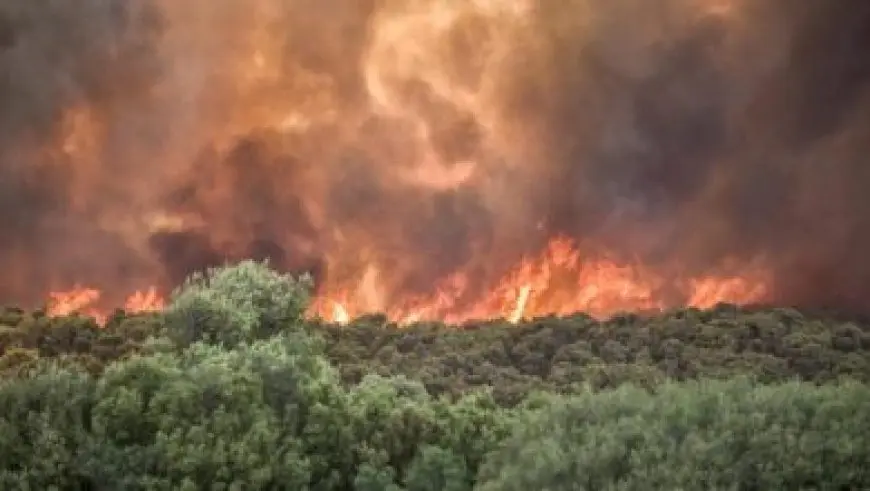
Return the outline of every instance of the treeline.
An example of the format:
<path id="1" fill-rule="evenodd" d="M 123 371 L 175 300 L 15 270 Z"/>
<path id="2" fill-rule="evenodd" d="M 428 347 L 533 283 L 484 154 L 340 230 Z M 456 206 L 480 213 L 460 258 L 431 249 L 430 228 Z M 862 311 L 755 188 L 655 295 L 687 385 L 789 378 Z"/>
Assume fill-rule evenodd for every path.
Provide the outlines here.
<path id="1" fill-rule="evenodd" d="M 802 314 L 792 309 L 744 309 L 731 305 L 722 305 L 710 310 L 682 309 L 651 317 L 624 314 L 602 322 L 584 315 L 542 318 L 513 325 L 499 320 L 455 326 L 427 322 L 401 328 L 374 314 L 343 326 L 322 322 L 307 322 L 301 328 L 322 339 L 324 354 L 337 369 L 344 385 L 353 386 L 369 373 L 387 377 L 403 375 L 422 382 L 430 394 L 456 396 L 480 387 L 492 388 L 499 403 L 512 406 L 532 391 L 541 390 L 563 393 L 581 390 L 588 385 L 598 389 L 612 388 L 628 383 L 648 388 L 666 380 L 725 379 L 744 375 L 765 383 L 799 380 L 821 384 L 847 378 L 870 383 L 870 324 Z M 0 373 L 11 375 L 25 372 L 43 358 L 56 358 L 67 364 L 78 364 L 96 376 L 111 362 L 137 354 L 151 339 L 166 335 L 166 317 L 161 314 L 127 315 L 120 310 L 101 328 L 90 318 L 74 316 L 51 318 L 41 313 L 9 308 L 0 310 Z"/>
<path id="2" fill-rule="evenodd" d="M 585 316 L 540 319 L 518 325 L 491 322 L 452 327 L 425 323 L 401 329 L 374 315 L 342 327 L 303 319 L 308 285 L 253 261 L 191 277 L 174 295 L 165 313 L 129 316 L 120 311 L 101 329 L 90 319 L 73 316 L 57 319 L 8 307 L 0 313 L 0 489 L 59 489 L 104 490 L 199 489 L 456 491 L 485 490 L 663 490 L 870 489 L 870 366 L 870 331 L 865 324 L 805 316 L 791 310 L 747 310 L 725 305 L 709 310 L 686 309 L 651 318 L 626 315 L 599 322 Z"/>
<path id="3" fill-rule="evenodd" d="M 498 400 L 506 405 L 521 401 L 530 391 L 574 392 L 590 385 L 596 389 L 612 388 L 628 383 L 648 388 L 669 380 L 725 379 L 744 375 L 765 383 L 782 382 L 797 379 L 820 384 L 845 378 L 870 382 L 870 325 L 807 317 L 793 310 L 743 310 L 726 304 L 710 310 L 684 309 L 648 318 L 626 314 L 600 322 L 584 315 L 543 318 L 515 325 L 499 322 L 473 324 L 458 328 L 429 323 L 399 329 L 374 316 L 345 326 L 324 325 L 327 357 L 339 368 L 343 381 L 353 384 L 372 371 L 385 376 L 403 374 L 421 380 L 431 393 L 457 395 L 476 387 L 492 387 Z"/>

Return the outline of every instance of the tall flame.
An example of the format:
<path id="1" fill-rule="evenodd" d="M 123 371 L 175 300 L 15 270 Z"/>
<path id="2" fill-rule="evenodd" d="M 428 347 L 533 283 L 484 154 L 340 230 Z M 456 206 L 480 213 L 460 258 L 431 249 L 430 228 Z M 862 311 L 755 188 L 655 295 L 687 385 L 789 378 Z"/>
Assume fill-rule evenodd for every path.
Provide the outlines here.
<path id="1" fill-rule="evenodd" d="M 384 298 L 376 269 L 369 269 L 359 281 L 320 292 L 312 303 L 308 314 L 343 324 L 362 314 L 380 312 L 401 325 L 421 321 L 440 321 L 454 323 L 495 318 L 503 318 L 514 323 L 533 317 L 552 314 L 561 315 L 583 312 L 599 318 L 626 311 L 653 311 L 681 305 L 707 308 L 721 302 L 743 304 L 759 301 L 766 295 L 769 281 L 762 271 L 740 271 L 741 276 L 710 276 L 695 278 L 667 278 L 638 264 L 620 264 L 608 258 L 584 258 L 580 250 L 567 238 L 553 239 L 539 256 L 524 259 L 481 296 L 469 290 L 470 278 L 465 274 L 453 275 L 436 287 L 433 295 L 411 298 Z M 76 287 L 68 291 L 52 293 L 48 311 L 52 315 L 65 315 L 75 312 L 93 316 L 102 322 L 106 316 L 97 306 L 102 293 L 94 288 Z M 154 286 L 144 291 L 138 291 L 127 298 L 123 309 L 131 313 L 163 310 L 165 302 Z"/>
<path id="2" fill-rule="evenodd" d="M 346 287 L 324 292 L 313 304 L 311 314 L 342 323 L 367 312 L 383 312 L 391 319 L 401 324 L 419 321 L 444 321 L 453 323 L 501 317 L 511 322 L 549 314 L 564 315 L 582 312 L 601 318 L 620 312 L 635 311 L 654 311 L 683 305 L 704 308 L 720 303 L 748 304 L 762 300 L 768 292 L 769 279 L 763 269 L 739 271 L 736 275 L 672 278 L 638 264 L 623 264 L 605 257 L 584 257 L 580 249 L 567 238 L 555 238 L 540 255 L 524 259 L 480 296 L 467 288 L 472 280 L 465 274 L 453 275 L 436 287 L 432 295 L 407 299 L 385 299 L 379 289 L 376 270 L 369 270 L 369 275 Z"/>
<path id="3" fill-rule="evenodd" d="M 102 295 L 98 289 L 77 286 L 67 291 L 50 292 L 45 312 L 50 316 L 64 316 L 74 314 L 80 314 L 94 318 L 98 324 L 105 324 L 108 317 L 106 310 L 99 305 Z M 151 287 L 143 291 L 136 291 L 127 298 L 123 306 L 124 311 L 131 314 L 162 311 L 166 305 L 163 298 L 157 291 L 155 287 Z"/>

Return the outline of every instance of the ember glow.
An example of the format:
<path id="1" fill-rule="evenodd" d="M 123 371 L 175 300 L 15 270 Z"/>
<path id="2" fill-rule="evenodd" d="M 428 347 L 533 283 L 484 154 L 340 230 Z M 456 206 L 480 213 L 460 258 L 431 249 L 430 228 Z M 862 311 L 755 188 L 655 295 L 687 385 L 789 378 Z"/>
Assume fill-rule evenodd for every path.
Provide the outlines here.
<path id="1" fill-rule="evenodd" d="M 167 293 L 193 271 L 246 258 L 268 258 L 280 271 L 314 274 L 317 292 L 309 314 L 341 322 L 377 311 L 398 322 L 525 318 L 582 311 L 601 318 L 617 312 L 755 302 L 870 310 L 870 192 L 870 60 L 870 2 L 807 0 L 797 9 L 790 0 L 636 0 L 543 2 L 536 0 L 186 0 L 89 0 L 49 3 L 9 0 L 0 4 L 0 246 L 0 300 L 45 307 L 54 316 L 78 311 L 104 320 L 116 305 L 131 311 L 162 310 Z"/>
<path id="2" fill-rule="evenodd" d="M 61 316 L 76 314 L 93 317 L 100 324 L 105 324 L 107 317 L 107 312 L 100 307 L 101 291 L 96 289 L 83 287 L 76 287 L 68 291 L 54 292 L 49 293 L 49 300 L 46 305 L 46 313 L 51 316 Z M 154 286 L 144 291 L 138 291 L 129 296 L 124 303 L 122 309 L 128 313 L 159 312 L 165 307 L 164 299 L 157 291 Z"/>

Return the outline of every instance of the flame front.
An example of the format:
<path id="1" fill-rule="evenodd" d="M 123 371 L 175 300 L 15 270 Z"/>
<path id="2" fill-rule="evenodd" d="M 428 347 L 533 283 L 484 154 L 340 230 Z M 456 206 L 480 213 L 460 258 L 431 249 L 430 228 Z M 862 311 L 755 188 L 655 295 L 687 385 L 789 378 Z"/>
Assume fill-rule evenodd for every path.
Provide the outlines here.
<path id="1" fill-rule="evenodd" d="M 721 302 L 743 304 L 762 300 L 767 292 L 767 279 L 763 273 L 742 271 L 742 276 L 715 276 L 681 279 L 665 278 L 645 269 L 640 265 L 622 265 L 607 259 L 583 258 L 581 252 L 570 240 L 560 238 L 552 241 L 540 256 L 525 259 L 481 296 L 468 290 L 469 279 L 461 274 L 453 275 L 436 287 L 433 295 L 414 298 L 384 298 L 378 293 L 384 291 L 376 273 L 349 285 L 337 286 L 334 291 L 324 291 L 313 302 L 308 315 L 344 324 L 356 317 L 368 313 L 384 313 L 390 319 L 402 325 L 422 321 L 441 321 L 452 323 L 499 318 L 515 323 L 528 318 L 553 314 L 565 316 L 579 311 L 601 318 L 620 312 L 655 311 L 682 305 L 707 308 Z M 50 315 L 65 315 L 75 312 L 93 316 L 103 323 L 107 315 L 97 307 L 101 296 L 100 290 L 77 287 L 69 291 L 52 293 L 48 311 Z M 124 310 L 131 313 L 163 310 L 164 300 L 152 286 L 149 290 L 136 292 L 124 303 Z"/>
<path id="2" fill-rule="evenodd" d="M 365 313 L 381 312 L 400 324 L 422 321 L 444 321 L 450 323 L 499 318 L 513 322 L 545 315 L 569 315 L 580 311 L 601 319 L 619 312 L 655 311 L 681 306 L 708 308 L 720 303 L 747 304 L 763 300 L 768 293 L 770 279 L 763 270 L 741 270 L 735 275 L 676 278 L 664 276 L 639 264 L 621 264 L 608 258 L 584 257 L 581 250 L 569 239 L 557 238 L 550 242 L 541 255 L 524 259 L 481 295 L 468 289 L 469 279 L 465 274 L 453 275 L 436 287 L 434 294 L 416 298 L 384 298 L 376 276 L 325 292 L 315 300 L 310 313 L 342 324 Z"/>
<path id="3" fill-rule="evenodd" d="M 61 316 L 77 314 L 93 317 L 100 325 L 105 324 L 108 316 L 106 309 L 100 305 L 102 294 L 99 289 L 77 286 L 70 290 L 50 293 L 46 308 L 47 316 Z M 136 291 L 127 298 L 123 305 L 123 310 L 128 313 L 160 312 L 165 308 L 165 302 L 163 298 L 157 291 L 155 287 L 151 287 L 143 291 Z"/>

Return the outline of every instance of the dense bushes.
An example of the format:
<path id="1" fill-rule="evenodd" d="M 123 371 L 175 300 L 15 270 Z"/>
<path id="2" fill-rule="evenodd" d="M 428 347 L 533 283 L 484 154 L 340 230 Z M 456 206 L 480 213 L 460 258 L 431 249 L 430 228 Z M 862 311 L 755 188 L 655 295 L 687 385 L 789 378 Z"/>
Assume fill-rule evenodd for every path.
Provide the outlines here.
<path id="1" fill-rule="evenodd" d="M 502 447 L 491 456 L 479 479 L 480 490 L 499 491 L 605 489 L 634 490 L 753 490 L 866 489 L 870 479 L 870 412 L 870 389 L 856 384 L 810 388 L 795 382 L 772 387 L 756 386 L 743 379 L 730 381 L 696 382 L 680 385 L 669 383 L 652 393 L 629 387 L 598 393 L 587 392 L 571 397 L 551 400 L 543 409 L 532 412 Z"/>
<path id="2" fill-rule="evenodd" d="M 292 333 L 228 349 L 197 343 L 179 355 L 162 351 L 111 364 L 99 378 L 48 366 L 40 373 L 8 381 L 0 389 L 0 489 L 100 489 L 148 490 L 155 489 L 283 489 L 294 490 L 387 489 L 385 485 L 397 479 L 407 481 L 412 489 L 424 490 L 439 480 L 456 489 L 470 489 L 476 468 L 495 444 L 506 436 L 512 419 L 485 394 L 467 396 L 456 403 L 432 399 L 419 384 L 401 378 L 385 379 L 373 375 L 351 390 L 343 390 L 332 367 L 316 353 L 316 345 Z"/>
<path id="3" fill-rule="evenodd" d="M 103 329 L 85 318 L 50 319 L 39 313 L 7 309 L 0 316 L 0 364 L 6 376 L 0 387 L 0 489 L 241 489 L 423 491 L 607 489 L 867 489 L 870 477 L 860 464 L 870 461 L 869 386 L 839 379 L 868 380 L 868 330 L 860 324 L 819 321 L 788 310 L 752 312 L 724 306 L 709 311 L 683 310 L 647 320 L 628 315 L 598 323 L 584 316 L 542 319 L 517 326 L 493 323 L 455 328 L 423 324 L 400 330 L 373 316 L 342 328 L 303 320 L 307 284 L 270 271 L 265 264 L 246 262 L 236 267 L 216 269 L 191 279 L 175 295 L 165 314 L 127 316 L 119 311 Z"/>
<path id="4" fill-rule="evenodd" d="M 276 325 L 292 324 L 322 337 L 326 356 L 337 368 L 345 386 L 357 384 L 366 374 L 405 375 L 421 382 L 432 395 L 458 395 L 479 387 L 492 387 L 496 397 L 502 404 L 515 404 L 533 390 L 572 392 L 588 383 L 597 388 L 612 388 L 627 382 L 643 386 L 657 385 L 665 380 L 723 379 L 744 374 L 768 383 L 798 379 L 822 384 L 845 377 L 870 382 L 870 325 L 803 315 L 791 309 L 748 310 L 725 305 L 709 310 L 684 309 L 649 318 L 627 315 L 600 322 L 582 315 L 560 318 L 544 318 L 514 325 L 503 322 L 478 323 L 458 328 L 431 323 L 399 328 L 374 315 L 343 326 L 310 322 L 298 326 L 302 296 L 286 293 L 306 285 L 290 281 L 268 294 L 276 276 L 262 265 L 247 262 L 232 274 L 266 277 L 260 280 L 243 280 L 253 294 L 239 298 L 239 290 L 218 281 L 204 291 L 202 277 L 178 293 L 176 303 L 165 316 L 116 314 L 103 329 L 88 319 L 73 317 L 53 319 L 31 312 L 8 309 L 0 313 L 0 371 L 14 375 L 32 365 L 40 357 L 59 358 L 64 364 L 76 363 L 98 374 L 106 363 L 140 351 L 149 338 L 167 333 L 182 346 L 194 340 L 225 343 L 228 347 L 247 336 L 261 340 L 276 333 Z M 261 320 L 255 304 L 286 305 L 286 311 L 265 312 Z M 213 302 L 205 300 L 211 295 L 219 299 Z M 270 320 L 284 315 L 287 320 Z"/>
<path id="5" fill-rule="evenodd" d="M 513 403 L 522 399 L 530 390 L 573 391 L 588 383 L 597 388 L 612 388 L 627 382 L 649 387 L 668 379 L 722 379 L 744 374 L 768 383 L 795 379 L 823 383 L 846 377 L 870 382 L 870 329 L 869 325 L 806 317 L 793 310 L 743 310 L 724 305 L 711 310 L 684 309 L 649 318 L 627 315 L 600 322 L 582 315 L 563 318 L 544 318 L 514 326 L 501 322 L 470 325 L 460 329 L 428 324 L 402 328 L 386 325 L 381 319 L 369 318 L 344 327 L 322 326 L 327 338 L 327 355 L 340 369 L 344 382 L 353 383 L 366 373 L 405 374 L 418 378 L 435 394 L 458 394 L 473 387 L 492 386 L 501 402 Z"/>

